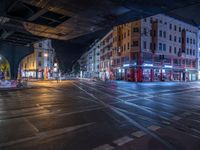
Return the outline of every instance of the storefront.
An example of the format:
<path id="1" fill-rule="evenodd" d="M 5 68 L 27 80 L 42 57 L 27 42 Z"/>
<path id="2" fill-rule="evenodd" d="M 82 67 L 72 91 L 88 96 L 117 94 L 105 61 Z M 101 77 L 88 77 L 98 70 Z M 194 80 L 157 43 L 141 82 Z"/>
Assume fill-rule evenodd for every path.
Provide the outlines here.
<path id="1" fill-rule="evenodd" d="M 198 74 L 197 70 L 193 69 L 187 69 L 185 70 L 187 75 L 187 79 L 190 81 L 193 81 L 198 80 Z"/>
<path id="2" fill-rule="evenodd" d="M 200 71 L 198 71 L 198 80 L 200 80 Z"/>

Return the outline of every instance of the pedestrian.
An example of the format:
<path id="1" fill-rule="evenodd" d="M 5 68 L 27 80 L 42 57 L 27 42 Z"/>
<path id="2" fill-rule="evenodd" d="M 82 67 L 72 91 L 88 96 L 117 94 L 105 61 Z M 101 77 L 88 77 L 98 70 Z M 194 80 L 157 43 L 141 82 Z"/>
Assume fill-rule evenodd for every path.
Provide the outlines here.
<path id="1" fill-rule="evenodd" d="M 59 80 L 58 77 L 58 75 L 56 78 L 57 84 Z"/>

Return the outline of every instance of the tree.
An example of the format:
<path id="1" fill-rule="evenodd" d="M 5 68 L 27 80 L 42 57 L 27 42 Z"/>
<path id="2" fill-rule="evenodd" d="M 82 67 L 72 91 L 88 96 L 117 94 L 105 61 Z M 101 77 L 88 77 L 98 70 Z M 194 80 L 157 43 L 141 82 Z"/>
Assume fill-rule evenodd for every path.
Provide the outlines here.
<path id="1" fill-rule="evenodd" d="M 8 61 L 4 58 L 3 57 L 0 63 L 1 71 L 2 72 L 3 72 L 5 77 L 8 77 L 9 75 L 9 65 Z"/>
<path id="2" fill-rule="evenodd" d="M 77 62 L 76 62 L 73 67 L 73 73 L 76 75 L 80 73 L 80 64 Z"/>

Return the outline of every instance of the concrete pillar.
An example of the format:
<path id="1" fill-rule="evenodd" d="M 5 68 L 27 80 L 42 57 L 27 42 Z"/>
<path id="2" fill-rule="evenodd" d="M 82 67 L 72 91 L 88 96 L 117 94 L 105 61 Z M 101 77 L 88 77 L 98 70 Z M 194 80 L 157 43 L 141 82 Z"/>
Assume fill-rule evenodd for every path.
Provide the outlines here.
<path id="1" fill-rule="evenodd" d="M 16 45 L 6 42 L 1 41 L 0 44 L 0 54 L 5 57 L 8 61 L 10 65 L 10 73 L 11 79 L 17 79 L 18 69 L 20 62 L 23 58 L 32 53 L 33 53 L 33 46 L 22 46 Z"/>
<path id="2" fill-rule="evenodd" d="M 150 76 L 150 81 L 153 82 L 154 80 L 154 69 L 151 69 Z"/>

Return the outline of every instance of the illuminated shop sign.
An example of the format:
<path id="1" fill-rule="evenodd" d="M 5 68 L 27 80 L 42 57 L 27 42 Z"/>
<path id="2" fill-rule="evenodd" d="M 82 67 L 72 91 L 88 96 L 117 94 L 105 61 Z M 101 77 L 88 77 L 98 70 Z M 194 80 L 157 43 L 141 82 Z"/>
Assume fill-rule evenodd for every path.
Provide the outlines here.
<path id="1" fill-rule="evenodd" d="M 164 65 L 164 68 L 174 68 L 170 65 Z"/>
<path id="2" fill-rule="evenodd" d="M 132 64 L 124 64 L 123 67 L 124 67 L 136 66 L 136 63 Z"/>
<path id="3" fill-rule="evenodd" d="M 153 64 L 145 64 L 142 66 L 149 67 L 153 67 Z"/>

